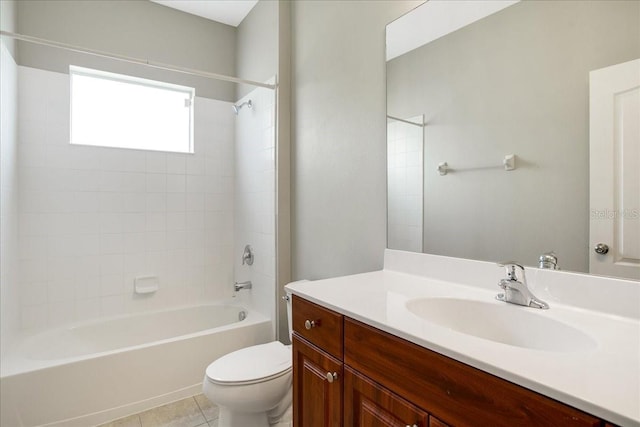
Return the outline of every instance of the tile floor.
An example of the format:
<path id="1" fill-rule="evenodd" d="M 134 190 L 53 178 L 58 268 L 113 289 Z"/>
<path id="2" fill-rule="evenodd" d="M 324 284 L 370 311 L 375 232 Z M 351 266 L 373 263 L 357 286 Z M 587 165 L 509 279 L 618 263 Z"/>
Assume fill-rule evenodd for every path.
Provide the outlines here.
<path id="1" fill-rule="evenodd" d="M 195 396 L 187 398 L 120 419 L 114 421 L 98 427 L 217 427 L 218 423 L 218 407 L 212 404 L 204 395 L 200 394 Z"/>

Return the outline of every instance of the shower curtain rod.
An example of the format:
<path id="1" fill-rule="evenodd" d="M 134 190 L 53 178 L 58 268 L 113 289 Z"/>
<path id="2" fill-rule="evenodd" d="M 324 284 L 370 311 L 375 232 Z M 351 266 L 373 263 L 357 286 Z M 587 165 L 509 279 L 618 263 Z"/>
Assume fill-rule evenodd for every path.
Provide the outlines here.
<path id="1" fill-rule="evenodd" d="M 62 43 L 45 39 L 24 35 L 7 31 L 0 30 L 0 35 L 12 38 L 16 40 L 68 50 L 121 61 L 169 71 L 177 72 L 201 77 L 237 83 L 247 84 L 270 89 L 275 89 L 277 85 L 264 83 L 213 73 L 151 61 L 102 51 L 89 49 L 79 46 Z"/>
<path id="2" fill-rule="evenodd" d="M 390 119 L 398 121 L 412 125 L 420 127 L 424 127 L 426 125 L 424 124 L 416 123 L 411 121 L 399 118 L 389 115 L 385 116 L 389 119 Z"/>

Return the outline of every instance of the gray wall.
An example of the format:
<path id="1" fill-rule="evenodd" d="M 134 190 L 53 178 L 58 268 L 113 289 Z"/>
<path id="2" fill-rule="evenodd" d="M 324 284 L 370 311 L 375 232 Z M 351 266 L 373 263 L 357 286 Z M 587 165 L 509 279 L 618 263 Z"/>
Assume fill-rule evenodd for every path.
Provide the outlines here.
<path id="1" fill-rule="evenodd" d="M 293 126 L 293 173 L 292 243 L 293 277 L 315 279 L 381 269 L 386 243 L 386 190 L 385 25 L 405 12 L 416 6 L 418 2 L 396 1 L 304 1 L 293 2 L 292 19 Z"/>
<path id="2" fill-rule="evenodd" d="M 16 8 L 16 2 L 13 0 L 0 0 L 0 29 L 6 31 L 15 32 L 17 27 Z M 3 38 L 5 45 L 14 59 L 15 59 L 16 55 L 15 48 L 15 42 L 11 39 Z"/>
<path id="3" fill-rule="evenodd" d="M 237 28 L 237 43 L 236 66 L 237 77 L 260 82 L 264 82 L 275 75 L 278 70 L 278 15 L 280 6 L 278 1 L 260 0 Z M 237 94 L 236 99 L 240 99 L 254 88 L 246 85 L 237 85 Z"/>
<path id="4" fill-rule="evenodd" d="M 291 281 L 291 268 L 292 264 L 291 255 L 291 25 L 291 2 L 278 2 L 278 75 L 279 85 L 276 94 L 277 99 L 276 154 L 276 267 L 276 283 L 278 310 L 278 338 L 284 342 L 289 342 L 286 304 L 282 298 L 284 294 L 284 286 Z"/>
<path id="5" fill-rule="evenodd" d="M 616 1 L 598 2 L 561 1 L 557 2 L 522 2 L 391 61 L 388 66 L 388 90 L 389 114 L 403 118 L 425 113 L 425 149 L 424 252 L 494 261 L 514 258 L 528 265 L 536 265 L 539 254 L 551 250 L 557 253 L 563 270 L 588 271 L 589 199 L 589 124 L 589 71 L 640 57 L 640 2 Z M 500 165 L 505 154 L 517 154 L 518 170 L 509 172 L 499 169 L 475 169 L 483 166 Z M 437 164 L 446 161 L 456 172 L 441 178 L 436 172 Z"/>
<path id="6" fill-rule="evenodd" d="M 99 50 L 231 76 L 235 74 L 236 28 L 182 12 L 148 1 L 123 0 L 115 1 L 93 0 L 89 1 L 43 0 L 18 1 L 18 32 L 29 35 Z M 67 73 L 69 64 L 98 68 L 119 73 L 134 73 L 138 76 L 194 86 L 197 95 L 229 101 L 235 101 L 235 85 L 227 83 L 143 67 L 21 42 L 19 47 L 18 64 L 26 66 Z"/>

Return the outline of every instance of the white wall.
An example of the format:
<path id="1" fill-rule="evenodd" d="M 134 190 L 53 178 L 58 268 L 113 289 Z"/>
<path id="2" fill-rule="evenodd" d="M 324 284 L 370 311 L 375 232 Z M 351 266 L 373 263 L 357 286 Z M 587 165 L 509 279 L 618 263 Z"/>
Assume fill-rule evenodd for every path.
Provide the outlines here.
<path id="1" fill-rule="evenodd" d="M 19 328 L 18 284 L 17 270 L 18 238 L 18 170 L 17 166 L 18 140 L 17 130 L 18 110 L 17 80 L 18 68 L 3 39 L 0 43 L 0 338 L 0 352 L 4 353 Z"/>
<path id="2" fill-rule="evenodd" d="M 70 146 L 69 141 L 69 75 L 19 66 L 19 86 L 20 256 L 21 320 L 23 329 L 36 329 L 68 322 L 180 305 L 231 296 L 233 228 L 234 118 L 230 103 L 197 97 L 195 103 L 195 155 L 81 146 Z M 160 291 L 150 296 L 133 295 L 133 278 L 144 275 L 157 275 L 160 279 Z"/>
<path id="3" fill-rule="evenodd" d="M 385 25 L 421 2 L 414 1 L 298 1 L 292 3 L 293 137 L 293 236 L 292 243 L 293 277 L 314 279 L 381 269 L 383 264 L 383 251 L 386 246 L 386 174 Z"/>
<path id="4" fill-rule="evenodd" d="M 245 301 L 259 311 L 272 319 L 276 319 L 275 306 L 275 267 L 276 263 L 275 246 L 275 128 L 274 124 L 275 108 L 275 94 L 273 90 L 257 87 L 238 102 L 243 102 L 250 99 L 253 105 L 251 109 L 243 106 L 236 119 L 236 140 L 235 147 L 236 171 L 235 194 L 235 224 L 233 262 L 236 281 L 252 280 L 253 289 L 240 291 L 236 297 L 241 301 Z M 254 253 L 254 265 L 242 265 L 241 261 L 244 248 L 249 243 Z M 275 321 L 273 325 L 275 331 Z"/>

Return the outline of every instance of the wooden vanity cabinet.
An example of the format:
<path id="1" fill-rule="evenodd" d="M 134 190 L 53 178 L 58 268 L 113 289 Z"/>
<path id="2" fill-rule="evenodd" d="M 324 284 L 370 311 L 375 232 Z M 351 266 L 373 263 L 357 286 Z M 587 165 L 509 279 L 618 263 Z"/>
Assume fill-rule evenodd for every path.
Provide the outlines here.
<path id="1" fill-rule="evenodd" d="M 563 426 L 598 427 L 602 424 L 599 419 L 561 403 L 412 343 L 351 319 L 345 318 L 344 333 L 345 345 L 344 364 L 377 383 L 425 410 L 440 421 L 453 426 L 529 426 L 533 427 L 546 426 L 559 427 Z M 433 425 L 438 425 L 436 420 Z"/>
<path id="2" fill-rule="evenodd" d="M 325 308 L 304 300 L 294 295 L 292 303 L 293 349 L 293 414 L 294 426 L 315 427 L 342 427 L 343 407 L 343 316 Z"/>
<path id="3" fill-rule="evenodd" d="M 588 427 L 612 426 L 586 413 L 502 379 L 417 345 L 294 296 L 293 301 L 293 411 L 295 427 L 415 427 L 513 426 Z"/>

